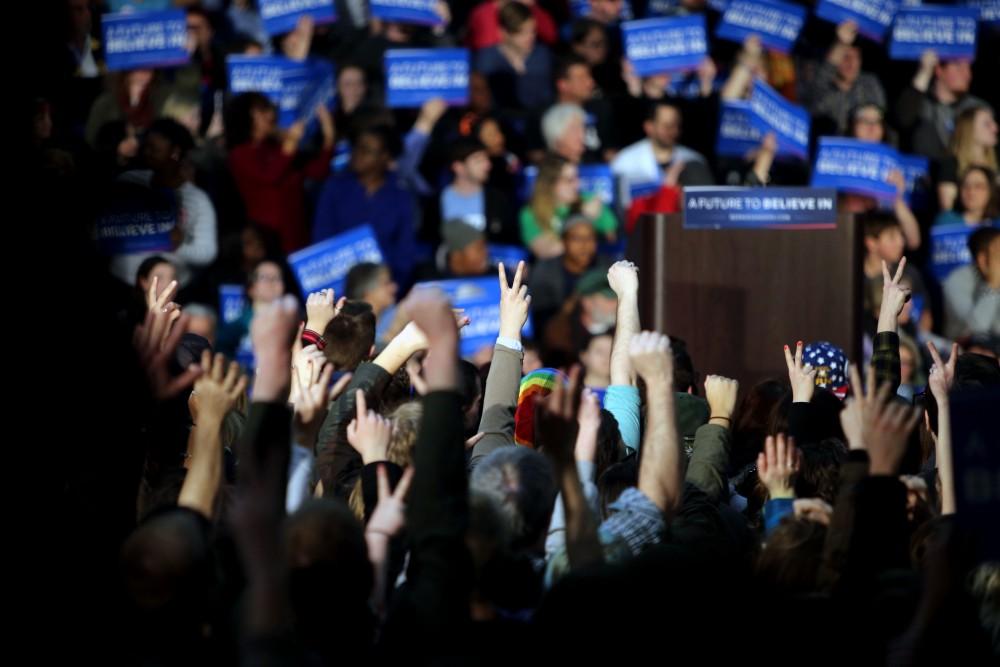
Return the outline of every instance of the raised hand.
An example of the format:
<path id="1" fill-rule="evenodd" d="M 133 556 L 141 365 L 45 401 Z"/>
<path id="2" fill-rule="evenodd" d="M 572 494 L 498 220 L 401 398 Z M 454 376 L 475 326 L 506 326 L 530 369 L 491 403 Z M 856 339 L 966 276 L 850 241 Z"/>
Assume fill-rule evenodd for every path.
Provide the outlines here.
<path id="1" fill-rule="evenodd" d="M 928 348 L 933 361 L 928 381 L 932 394 L 939 405 L 948 401 L 948 393 L 954 383 L 954 378 L 958 355 L 958 343 L 953 343 L 950 356 L 947 363 L 943 362 L 937 349 L 932 342 L 928 341 Z"/>
<path id="2" fill-rule="evenodd" d="M 784 345 L 784 353 L 793 395 L 793 402 L 809 402 L 815 390 L 815 380 L 817 371 L 808 364 L 803 365 L 802 361 L 803 349 L 803 342 L 798 340 L 794 358 L 788 345 Z"/>
<path id="3" fill-rule="evenodd" d="M 906 258 L 902 257 L 900 261 L 894 276 L 891 275 L 886 262 L 882 260 L 883 289 L 878 324 L 878 332 L 896 332 L 898 317 L 906 303 L 910 300 L 912 291 L 909 287 L 900 284 L 906 264 Z"/>
<path id="4" fill-rule="evenodd" d="M 335 301 L 335 293 L 333 289 L 325 289 L 318 292 L 314 292 L 309 295 L 306 302 L 307 321 L 305 328 L 315 332 L 322 336 L 327 326 L 340 312 L 346 301 L 346 296 Z"/>
<path id="5" fill-rule="evenodd" d="M 351 374 L 344 374 L 331 389 L 330 382 L 334 369 L 331 364 L 326 364 L 320 372 L 316 371 L 317 366 L 309 362 L 303 372 L 297 366 L 292 368 L 292 393 L 297 397 L 293 402 L 295 413 L 293 426 L 297 442 L 302 445 L 311 448 L 315 443 L 330 403 L 345 390 L 351 379 Z"/>
<path id="6" fill-rule="evenodd" d="M 630 344 L 629 355 L 634 369 L 650 388 L 672 387 L 673 377 L 673 355 L 671 351 L 669 337 L 655 332 L 644 331 L 633 337 Z"/>
<path id="7" fill-rule="evenodd" d="M 247 386 L 247 377 L 241 373 L 239 364 L 233 360 L 227 366 L 225 356 L 217 353 L 214 358 L 208 349 L 202 352 L 201 368 L 205 370 L 194 384 L 191 401 L 195 406 L 194 410 L 198 417 L 198 421 L 203 424 L 210 420 L 216 427 L 220 426 L 227 413 L 236 407 Z"/>
<path id="8" fill-rule="evenodd" d="M 522 260 L 518 264 L 512 283 L 509 287 L 504 264 L 501 262 L 498 267 L 498 276 L 501 294 L 500 301 L 500 321 L 499 336 L 520 341 L 522 329 L 527 320 L 531 301 L 527 286 L 522 283 L 525 264 Z"/>
<path id="9" fill-rule="evenodd" d="M 710 407 L 710 423 L 714 420 L 725 421 L 724 426 L 731 429 L 732 425 L 731 420 L 735 409 L 738 393 L 739 385 L 738 381 L 721 376 L 709 375 L 705 381 L 705 395 Z"/>
<path id="10" fill-rule="evenodd" d="M 405 499 L 412 481 L 415 469 L 411 466 L 405 470 L 395 490 L 391 490 L 387 472 L 383 463 L 376 468 L 378 491 L 378 502 L 371 516 L 365 529 L 366 534 L 373 534 L 380 535 L 390 538 L 395 537 L 405 525 Z"/>
<path id="11" fill-rule="evenodd" d="M 562 379 L 558 378 L 552 391 L 546 396 L 535 403 L 535 439 L 542 451 L 554 461 L 557 467 L 572 466 L 574 458 L 573 450 L 579 426 L 578 417 L 580 398 L 582 389 L 580 367 L 576 365 L 570 370 L 568 384 L 564 384 Z"/>
<path id="12" fill-rule="evenodd" d="M 758 455 L 757 466 L 758 476 L 762 484 L 767 488 L 770 499 L 787 498 L 794 498 L 794 480 L 800 466 L 800 455 L 791 438 L 786 439 L 784 434 L 779 434 L 775 437 L 770 435 L 766 438 L 764 451 Z"/>
<path id="13" fill-rule="evenodd" d="M 638 280 L 638 269 L 635 264 L 629 261 L 623 260 L 614 263 L 609 269 L 607 275 L 609 284 L 612 289 L 620 299 L 626 296 L 636 296 L 639 287 Z"/>
<path id="14" fill-rule="evenodd" d="M 139 357 L 139 361 L 145 372 L 150 389 L 154 398 L 158 400 L 164 400 L 175 396 L 192 385 L 201 372 L 201 368 L 194 363 L 180 375 L 176 377 L 171 376 L 168 366 L 169 361 L 173 356 L 187 327 L 188 315 L 181 315 L 177 326 L 171 327 L 171 313 L 153 309 L 147 312 L 144 323 L 136 327 L 133 339 L 133 343 Z"/>
<path id="15" fill-rule="evenodd" d="M 356 399 L 356 417 L 349 424 L 347 430 L 347 438 L 349 443 L 362 457 L 363 462 L 367 464 L 386 459 L 388 448 L 392 433 L 392 421 L 381 416 L 374 411 L 368 411 L 364 390 L 358 389 Z"/>
<path id="16" fill-rule="evenodd" d="M 847 20 L 838 25 L 836 31 L 837 38 L 840 43 L 847 45 L 852 45 L 855 41 L 857 37 L 858 31 L 857 23 L 851 20 Z"/>

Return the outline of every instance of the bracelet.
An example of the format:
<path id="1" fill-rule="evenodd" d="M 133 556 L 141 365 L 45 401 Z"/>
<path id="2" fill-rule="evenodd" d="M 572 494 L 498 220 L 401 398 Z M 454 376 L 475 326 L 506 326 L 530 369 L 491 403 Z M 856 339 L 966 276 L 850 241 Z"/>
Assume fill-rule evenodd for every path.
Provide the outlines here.
<path id="1" fill-rule="evenodd" d="M 326 346 L 326 342 L 321 333 L 308 329 L 304 329 L 302 333 L 302 340 L 305 345 L 313 344 L 320 350 L 324 350 Z"/>
<path id="2" fill-rule="evenodd" d="M 727 417 L 721 416 L 710 416 L 709 421 L 713 419 L 719 419 L 724 420 L 730 423 L 731 423 L 731 419 Z"/>
<path id="3" fill-rule="evenodd" d="M 370 529 L 365 531 L 366 536 L 367 535 L 371 534 L 383 536 L 390 540 L 393 536 L 388 533 L 384 531 Z"/>

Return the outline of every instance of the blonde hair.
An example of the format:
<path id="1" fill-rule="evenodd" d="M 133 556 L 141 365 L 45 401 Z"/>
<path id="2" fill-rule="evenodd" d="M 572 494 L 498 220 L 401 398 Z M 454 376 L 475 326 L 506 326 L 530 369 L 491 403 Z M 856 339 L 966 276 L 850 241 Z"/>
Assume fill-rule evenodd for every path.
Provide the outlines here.
<path id="1" fill-rule="evenodd" d="M 555 198 L 555 188 L 565 166 L 571 163 L 563 157 L 553 154 L 548 154 L 539 165 L 538 172 L 531 198 L 528 205 L 543 233 L 553 231 L 553 221 L 556 216 L 557 204 Z"/>
<path id="2" fill-rule="evenodd" d="M 393 422 L 392 432 L 387 451 L 386 460 L 405 468 L 412 465 L 414 448 L 422 416 L 422 404 L 417 401 L 410 401 L 399 406 L 391 415 Z M 348 503 L 351 510 L 360 521 L 364 522 L 364 500 L 359 477 L 351 493 Z"/>
<path id="3" fill-rule="evenodd" d="M 990 168 L 994 173 L 998 171 L 998 165 L 995 152 L 991 150 L 985 150 L 981 147 L 977 146 L 974 140 L 974 128 L 976 116 L 980 113 L 993 113 L 989 106 L 975 105 L 961 112 L 956 121 L 951 143 L 951 149 L 958 162 L 958 173 L 962 174 L 971 166 L 984 166 Z"/>

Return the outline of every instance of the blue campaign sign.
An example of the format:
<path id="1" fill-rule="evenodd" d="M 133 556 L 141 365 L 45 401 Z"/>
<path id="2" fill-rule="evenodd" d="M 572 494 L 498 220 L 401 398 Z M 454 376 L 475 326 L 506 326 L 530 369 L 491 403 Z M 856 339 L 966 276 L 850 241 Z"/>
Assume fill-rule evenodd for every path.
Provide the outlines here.
<path id="1" fill-rule="evenodd" d="M 520 185 L 518 192 L 519 199 L 521 203 L 527 202 L 532 196 L 539 169 L 533 165 L 528 165 L 521 171 Z"/>
<path id="2" fill-rule="evenodd" d="M 716 31 L 716 37 L 742 43 L 748 35 L 757 35 L 765 47 L 787 54 L 792 48 L 800 33 L 805 22 L 806 11 L 804 7 L 777 0 L 732 0 L 725 11 Z"/>
<path id="3" fill-rule="evenodd" d="M 979 12 L 979 20 L 984 23 L 995 26 L 1000 25 L 1000 0 L 966 0 L 966 6 L 974 9 Z"/>
<path id="4" fill-rule="evenodd" d="M 639 76 L 648 76 L 668 72 L 695 69 L 707 56 L 707 43 L 704 16 L 699 14 L 675 18 L 657 18 L 626 22 L 621 25 L 625 49 L 625 54 Z"/>
<path id="5" fill-rule="evenodd" d="M 500 289 L 498 280 L 494 277 L 470 278 L 418 283 L 413 289 L 434 288 L 442 290 L 448 297 L 454 308 L 462 308 L 470 319 L 470 324 L 461 330 L 460 351 L 463 356 L 472 356 L 484 347 L 493 347 L 499 333 L 500 317 Z M 523 335 L 529 339 L 533 334 L 530 316 L 523 330 Z M 508 269 L 509 279 L 513 276 L 512 270 Z"/>
<path id="6" fill-rule="evenodd" d="M 336 74 L 332 63 L 324 60 L 317 60 L 312 63 L 310 81 L 304 89 L 300 99 L 298 120 L 309 121 L 315 113 L 317 107 L 322 105 L 329 109 L 331 108 L 335 97 L 336 81 Z"/>
<path id="7" fill-rule="evenodd" d="M 332 64 L 328 61 L 317 59 L 312 59 L 301 62 L 290 61 L 282 75 L 282 90 L 278 105 L 278 122 L 281 127 L 287 127 L 296 122 L 309 120 L 315 112 L 315 108 L 321 103 L 328 103 L 332 98 L 334 86 L 334 72 Z"/>
<path id="8" fill-rule="evenodd" d="M 975 58 L 978 20 L 979 13 L 975 8 L 955 7 L 921 7 L 921 8 L 901 10 L 896 14 L 892 29 L 889 51 L 890 58 L 897 60 L 919 60 L 925 51 L 931 49 L 942 59 L 971 59 Z"/>
<path id="9" fill-rule="evenodd" d="M 782 187 L 768 188 L 694 186 L 684 188 L 683 227 L 687 229 L 831 229 L 837 226 L 836 191 L 826 188 Z"/>
<path id="10" fill-rule="evenodd" d="M 320 103 L 329 104 L 333 98 L 335 75 L 333 65 L 328 61 L 317 59 L 298 61 L 279 56 L 228 56 L 227 61 L 229 88 L 232 93 L 259 92 L 271 99 L 278 108 L 278 122 L 280 127 L 286 128 L 298 120 L 308 120 Z"/>
<path id="11" fill-rule="evenodd" d="M 888 181 L 890 172 L 900 169 L 898 153 L 890 147 L 880 144 L 839 137 L 821 137 L 812 176 L 811 185 L 818 187 L 831 187 L 847 192 L 874 197 L 883 200 L 892 200 L 897 196 L 896 186 Z"/>
<path id="12" fill-rule="evenodd" d="M 128 182 L 118 182 L 113 185 L 109 202 L 97 215 L 94 230 L 94 238 L 100 251 L 107 255 L 121 255 L 172 250 L 171 236 L 178 219 L 178 201 L 172 190 L 155 188 Z"/>
<path id="13" fill-rule="evenodd" d="M 239 284 L 221 284 L 219 287 L 219 311 L 220 319 L 223 324 L 228 324 L 239 320 L 246 305 L 246 296 L 244 286 Z"/>
<path id="14" fill-rule="evenodd" d="M 316 24 L 330 23 L 336 20 L 336 12 L 333 0 L 259 0 L 258 4 L 260 17 L 263 21 L 265 29 L 269 35 L 274 36 L 280 35 L 294 30 L 300 18 L 304 16 L 311 16 Z"/>
<path id="15" fill-rule="evenodd" d="M 899 3 L 895 0 L 820 0 L 816 7 L 815 14 L 821 19 L 838 24 L 848 20 L 852 20 L 857 23 L 859 32 L 863 35 L 878 42 L 882 42 L 886 33 L 891 25 Z"/>
<path id="16" fill-rule="evenodd" d="M 132 11 L 160 11 L 170 9 L 173 4 L 171 0 L 110 0 L 108 7 L 112 13 L 116 13 Z"/>
<path id="17" fill-rule="evenodd" d="M 443 24 L 443 17 L 435 10 L 439 0 L 370 0 L 371 17 L 385 21 L 423 25 L 438 25 Z"/>
<path id="18" fill-rule="evenodd" d="M 608 164 L 591 164 L 589 165 L 579 165 L 578 170 L 580 181 L 580 192 L 589 193 L 598 197 L 607 205 L 613 208 L 616 204 L 616 194 L 615 179 Z"/>
<path id="19" fill-rule="evenodd" d="M 384 67 L 386 83 L 386 105 L 392 108 L 415 108 L 434 98 L 441 98 L 451 105 L 463 105 L 467 103 L 470 66 L 468 50 L 463 49 L 442 48 L 438 49 L 392 49 L 385 52 Z"/>
<path id="20" fill-rule="evenodd" d="M 613 208 L 617 205 L 617 189 L 615 185 L 615 178 L 611 171 L 610 166 L 605 164 L 590 164 L 578 166 L 578 174 L 580 181 L 580 192 L 591 194 L 600 197 L 605 204 Z M 530 199 L 538 173 L 538 168 L 532 165 L 525 167 L 522 173 L 521 187 L 519 193 L 522 202 Z"/>
<path id="21" fill-rule="evenodd" d="M 289 255 L 288 260 L 301 286 L 304 299 L 309 293 L 323 289 L 332 288 L 339 294 L 343 293 L 345 276 L 354 265 L 364 262 L 383 263 L 383 257 L 372 228 L 368 225 L 362 225 L 337 236 L 325 240 Z"/>
<path id="22" fill-rule="evenodd" d="M 521 261 L 529 262 L 529 255 L 526 249 L 522 246 L 516 245 L 488 244 L 489 260 L 490 264 L 497 265 L 503 263 L 509 275 L 513 275 L 509 271 L 516 271 L 517 264 Z"/>
<path id="23" fill-rule="evenodd" d="M 920 156 L 899 154 L 898 157 L 900 168 L 905 178 L 906 186 L 905 199 L 908 205 L 913 206 L 915 202 L 914 195 L 918 188 L 923 188 L 923 184 L 927 180 L 929 172 L 929 161 L 926 157 Z M 922 204 L 922 201 L 916 201 L 917 204 Z"/>
<path id="24" fill-rule="evenodd" d="M 165 10 L 121 13 L 104 15 L 101 20 L 106 64 L 109 70 L 121 70 L 178 66 L 188 62 L 186 17 L 183 10 Z"/>
<path id="25" fill-rule="evenodd" d="M 660 182 L 647 182 L 643 183 L 628 183 L 628 187 L 629 201 L 633 201 L 638 198 L 652 195 L 658 192 L 661 186 Z"/>
<path id="26" fill-rule="evenodd" d="M 701 82 L 696 71 L 689 71 L 685 72 L 680 72 L 670 77 L 666 86 L 666 91 L 668 96 L 694 100 L 703 98 Z M 718 90 L 721 86 L 724 80 L 717 76 L 712 83 L 712 87 L 713 91 Z"/>
<path id="27" fill-rule="evenodd" d="M 975 228 L 964 224 L 935 225 L 930 228 L 930 257 L 929 261 L 931 272 L 939 281 L 943 281 L 955 269 L 970 264 L 972 260 L 968 247 L 968 239 Z"/>
<path id="28" fill-rule="evenodd" d="M 293 62 L 286 58 L 278 56 L 251 56 L 229 55 L 227 59 L 227 74 L 229 91 L 234 94 L 253 92 L 264 94 L 277 105 L 281 100 L 282 88 L 285 70 L 290 67 Z"/>
<path id="29" fill-rule="evenodd" d="M 753 123 L 753 110 L 748 102 L 736 100 L 724 100 L 721 106 L 716 147 L 716 154 L 720 156 L 743 158 L 749 152 L 759 147 L 764 134 Z"/>
<path id="30" fill-rule="evenodd" d="M 708 0 L 708 6 L 714 10 L 721 13 L 725 11 L 728 7 L 731 0 Z"/>
<path id="31" fill-rule="evenodd" d="M 750 99 L 750 107 L 752 111 L 751 122 L 761 133 L 774 132 L 778 141 L 778 156 L 790 156 L 805 160 L 809 154 L 809 138 L 811 118 L 806 109 L 790 102 L 760 79 L 754 81 Z"/>
<path id="32" fill-rule="evenodd" d="M 965 388 L 952 392 L 949 399 L 952 429 L 953 471 L 957 510 L 955 515 L 966 535 L 973 535 L 979 561 L 1000 559 L 1000 533 L 996 526 L 1000 510 L 1000 447 L 1000 421 L 996 417 L 996 408 L 1000 403 L 1000 389 L 994 386 L 985 388 Z"/>

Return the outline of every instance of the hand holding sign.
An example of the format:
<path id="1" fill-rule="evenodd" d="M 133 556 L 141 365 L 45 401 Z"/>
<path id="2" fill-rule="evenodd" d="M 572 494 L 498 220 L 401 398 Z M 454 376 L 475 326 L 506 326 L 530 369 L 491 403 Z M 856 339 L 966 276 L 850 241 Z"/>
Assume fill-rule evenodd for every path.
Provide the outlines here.
<path id="1" fill-rule="evenodd" d="M 717 68 L 712 58 L 707 57 L 698 65 L 697 74 L 700 86 L 700 92 L 704 98 L 712 94 L 717 73 Z"/>
<path id="2" fill-rule="evenodd" d="M 332 150 L 334 146 L 336 132 L 335 131 L 335 125 L 333 117 L 327 108 L 324 104 L 320 104 L 315 107 L 316 116 L 319 123 L 323 139 L 323 146 L 324 150 Z"/>
<path id="3" fill-rule="evenodd" d="M 292 155 L 296 152 L 305 132 L 305 121 L 298 121 L 294 123 L 285 131 L 282 142 L 282 151 L 287 155 Z"/>
<path id="4" fill-rule="evenodd" d="M 312 16 L 308 15 L 299 16 L 299 18 L 294 29 L 283 38 L 282 43 L 282 49 L 285 55 L 292 60 L 301 61 L 305 61 L 309 54 L 314 32 L 315 22 Z"/>
<path id="5" fill-rule="evenodd" d="M 897 169 L 891 169 L 886 178 L 886 182 L 894 186 L 895 186 L 897 194 L 896 197 L 897 201 L 903 199 L 906 193 L 906 183 L 905 178 L 901 170 Z"/>
<path id="6" fill-rule="evenodd" d="M 853 45 L 858 35 L 858 26 L 856 22 L 852 20 L 846 20 L 838 25 L 836 31 L 837 39 L 841 44 L 848 45 Z"/>
<path id="7" fill-rule="evenodd" d="M 412 129 L 429 135 L 448 107 L 447 103 L 443 98 L 435 97 L 424 102 L 419 115 Z"/>
<path id="8" fill-rule="evenodd" d="M 933 78 L 934 71 L 938 63 L 938 58 L 936 52 L 932 49 L 926 49 L 921 55 L 920 60 L 920 64 L 912 82 L 913 87 L 917 90 L 926 93 Z"/>

